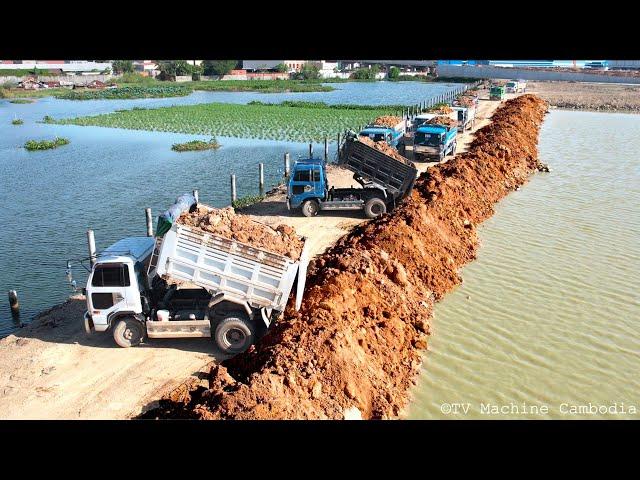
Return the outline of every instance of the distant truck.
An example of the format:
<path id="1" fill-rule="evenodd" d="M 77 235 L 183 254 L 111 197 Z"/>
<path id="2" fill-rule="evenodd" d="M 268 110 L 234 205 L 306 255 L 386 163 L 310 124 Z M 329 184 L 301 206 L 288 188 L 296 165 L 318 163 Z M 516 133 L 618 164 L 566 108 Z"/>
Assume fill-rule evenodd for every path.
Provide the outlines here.
<path id="1" fill-rule="evenodd" d="M 426 159 L 435 159 L 440 162 L 449 154 L 455 155 L 457 143 L 457 133 L 458 129 L 456 124 L 452 125 L 425 123 L 416 128 L 413 138 L 413 142 L 414 160 L 419 161 Z"/>
<path id="2" fill-rule="evenodd" d="M 405 120 L 402 120 L 392 127 L 370 124 L 360 131 L 359 136 L 365 136 L 376 142 L 379 141 L 384 141 L 389 145 L 393 147 L 397 147 L 399 142 L 405 134 L 406 128 Z"/>
<path id="3" fill-rule="evenodd" d="M 324 160 L 311 158 L 299 160 L 294 163 L 288 184 L 287 199 L 287 208 L 292 209 L 300 208 L 304 216 L 310 217 L 315 216 L 322 210 L 363 210 L 366 218 L 374 218 L 392 210 L 404 198 L 411 193 L 417 174 L 417 168 L 407 159 L 401 160 L 372 147 L 361 141 L 353 133 L 347 136 L 338 154 L 338 164 L 354 172 L 353 179 L 360 184 L 361 188 L 338 188 L 330 187 L 327 179 L 326 164 Z"/>
<path id="4" fill-rule="evenodd" d="M 521 80 L 512 80 L 508 82 L 505 84 L 506 93 L 522 93 L 526 92 L 526 87 L 527 85 L 525 81 Z"/>
<path id="5" fill-rule="evenodd" d="M 454 106 L 453 109 L 457 114 L 458 130 L 460 132 L 464 132 L 465 130 L 473 128 L 475 121 L 476 109 L 475 105 L 472 107 Z"/>
<path id="6" fill-rule="evenodd" d="M 86 288 L 87 311 L 84 316 L 84 325 L 87 333 L 110 331 L 117 345 L 127 347 L 139 345 L 144 337 L 163 338 L 213 337 L 218 348 L 226 354 L 234 354 L 244 351 L 264 333 L 271 323 L 285 308 L 292 288 L 296 284 L 296 309 L 301 303 L 309 259 L 306 244 L 298 261 L 249 245 L 176 223 L 161 237 L 127 237 L 115 243 L 98 255 L 88 277 Z"/>
<path id="7" fill-rule="evenodd" d="M 489 99 L 492 100 L 503 100 L 505 97 L 505 88 L 506 87 L 502 86 L 495 85 L 490 87 L 489 95 Z"/>

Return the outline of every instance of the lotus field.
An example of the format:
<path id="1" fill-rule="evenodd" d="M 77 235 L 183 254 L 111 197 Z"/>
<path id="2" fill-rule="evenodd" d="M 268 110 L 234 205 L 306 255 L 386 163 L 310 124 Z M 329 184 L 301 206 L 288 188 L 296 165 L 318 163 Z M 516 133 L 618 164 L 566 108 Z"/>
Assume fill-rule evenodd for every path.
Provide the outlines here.
<path id="1" fill-rule="evenodd" d="M 183 133 L 213 136 L 265 139 L 304 142 L 322 142 L 325 136 L 333 140 L 339 132 L 349 129 L 358 129 L 378 116 L 398 113 L 397 106 L 364 107 L 350 106 L 346 108 L 324 108 L 300 106 L 257 104 L 242 105 L 238 104 L 212 103 L 206 104 L 167 107 L 152 109 L 135 109 L 94 116 L 88 116 L 69 119 L 56 120 L 52 123 L 88 126 L 98 126 L 140 130 Z"/>

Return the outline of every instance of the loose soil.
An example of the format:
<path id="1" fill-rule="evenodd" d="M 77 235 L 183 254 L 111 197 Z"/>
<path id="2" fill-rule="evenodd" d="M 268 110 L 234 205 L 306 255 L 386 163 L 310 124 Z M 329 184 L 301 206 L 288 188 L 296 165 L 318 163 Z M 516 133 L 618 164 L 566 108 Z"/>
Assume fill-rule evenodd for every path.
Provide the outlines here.
<path id="1" fill-rule="evenodd" d="M 268 225 L 257 222 L 246 215 L 236 214 L 232 207 L 217 209 L 200 205 L 192 212 L 183 212 L 178 219 L 177 223 L 192 227 L 265 250 L 274 253 L 287 256 L 296 261 L 300 258 L 304 243 L 296 234 L 294 228 L 283 224 L 273 228 Z"/>
<path id="2" fill-rule="evenodd" d="M 410 165 L 413 164 L 409 160 L 400 154 L 395 148 L 388 145 L 385 141 L 381 141 L 375 142 L 369 138 L 360 136 L 359 135 L 358 140 L 362 143 L 364 143 L 387 155 L 392 157 L 397 160 L 403 163 Z"/>
<path id="3" fill-rule="evenodd" d="M 208 388 L 196 388 L 188 393 L 161 401 L 158 409 L 146 413 L 145 418 L 253 419 L 395 418 L 408 400 L 408 390 L 414 380 L 429 333 L 429 324 L 434 302 L 460 282 L 459 268 L 475 258 L 478 245 L 476 226 L 493 214 L 493 204 L 526 182 L 529 175 L 538 168 L 537 149 L 538 131 L 548 107 L 545 101 L 532 95 L 524 95 L 508 101 L 496 111 L 490 124 L 478 131 L 468 151 L 446 163 L 435 166 L 419 178 L 410 198 L 391 214 L 358 226 L 329 250 L 315 259 L 310 267 L 304 301 L 299 313 L 289 308 L 256 347 L 212 368 Z"/>
<path id="4" fill-rule="evenodd" d="M 393 128 L 401 122 L 402 122 L 402 118 L 397 116 L 379 116 L 374 120 L 373 124 L 377 126 L 384 126 L 389 128 Z"/>
<path id="5" fill-rule="evenodd" d="M 545 100 L 549 102 L 551 106 L 561 109 L 640 113 L 640 85 L 606 84 L 580 83 L 574 82 L 528 82 L 527 91 L 538 95 Z"/>

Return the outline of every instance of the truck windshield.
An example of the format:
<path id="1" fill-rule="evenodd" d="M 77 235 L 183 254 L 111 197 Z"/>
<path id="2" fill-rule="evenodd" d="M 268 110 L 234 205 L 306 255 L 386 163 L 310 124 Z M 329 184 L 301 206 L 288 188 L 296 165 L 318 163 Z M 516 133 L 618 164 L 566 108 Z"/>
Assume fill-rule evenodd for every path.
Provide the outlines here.
<path id="1" fill-rule="evenodd" d="M 440 135 L 431 133 L 416 132 L 415 137 L 415 143 L 420 145 L 429 146 L 438 146 L 440 142 Z"/>
<path id="2" fill-rule="evenodd" d="M 505 85 L 508 87 L 513 88 L 515 85 L 515 83 L 511 82 L 510 82 Z"/>
<path id="3" fill-rule="evenodd" d="M 108 264 L 97 265 L 95 268 L 92 280 L 92 286 L 97 287 L 125 287 L 130 286 L 129 270 L 125 264 L 117 263 L 106 263 Z"/>
<path id="4" fill-rule="evenodd" d="M 293 181 L 305 182 L 309 182 L 313 181 L 316 182 L 320 181 L 320 171 L 317 169 L 312 170 L 310 169 L 304 169 L 300 170 L 296 170 L 295 175 L 294 173 Z"/>

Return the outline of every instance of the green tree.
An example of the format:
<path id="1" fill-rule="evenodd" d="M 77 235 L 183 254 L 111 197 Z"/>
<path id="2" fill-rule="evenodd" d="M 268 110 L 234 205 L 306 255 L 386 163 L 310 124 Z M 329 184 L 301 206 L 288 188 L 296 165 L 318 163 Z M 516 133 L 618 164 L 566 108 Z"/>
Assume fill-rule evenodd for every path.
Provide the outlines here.
<path id="1" fill-rule="evenodd" d="M 203 63 L 203 70 L 205 75 L 220 75 L 218 76 L 226 75 L 231 72 L 231 70 L 235 69 L 238 63 L 238 60 L 205 60 Z"/>
<path id="2" fill-rule="evenodd" d="M 400 69 L 397 67 L 393 66 L 389 68 L 388 74 L 388 78 L 392 80 L 395 79 L 397 79 L 400 75 Z"/>
<path id="3" fill-rule="evenodd" d="M 319 69 L 316 65 L 305 63 L 300 72 L 295 73 L 295 79 L 306 80 L 314 80 L 320 78 Z"/>
<path id="4" fill-rule="evenodd" d="M 285 73 L 288 71 L 288 67 L 283 63 L 279 63 L 281 64 L 276 65 L 275 69 L 276 71 L 281 73 Z"/>
<path id="5" fill-rule="evenodd" d="M 134 71 L 133 62 L 130 60 L 116 60 L 112 62 L 113 72 L 116 74 L 131 73 Z"/>

